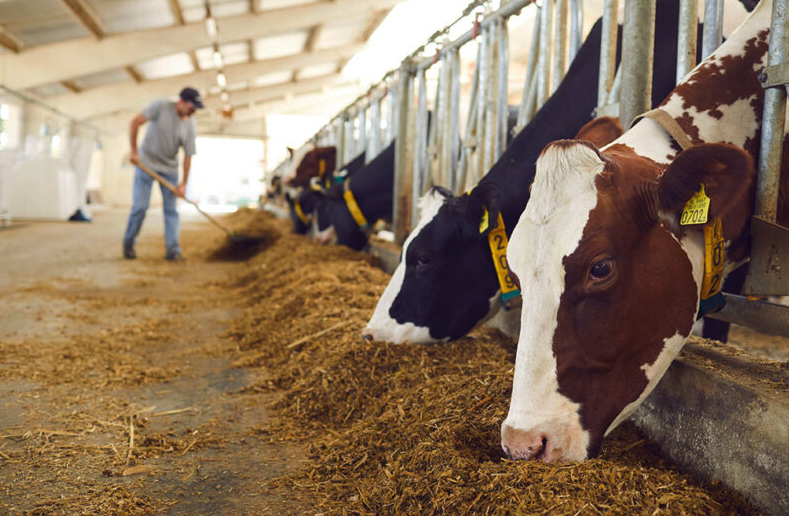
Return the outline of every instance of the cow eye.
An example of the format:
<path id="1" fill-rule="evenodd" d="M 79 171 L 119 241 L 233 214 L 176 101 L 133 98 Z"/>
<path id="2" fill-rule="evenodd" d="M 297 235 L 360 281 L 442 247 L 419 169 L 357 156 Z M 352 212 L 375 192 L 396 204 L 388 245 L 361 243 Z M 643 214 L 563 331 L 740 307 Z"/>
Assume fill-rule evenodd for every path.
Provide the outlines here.
<path id="1" fill-rule="evenodd" d="M 611 275 L 614 269 L 614 264 L 612 259 L 608 258 L 596 261 L 592 266 L 589 273 L 590 279 L 594 282 L 598 282 L 607 278 Z"/>
<path id="2" fill-rule="evenodd" d="M 430 265 L 431 261 L 431 256 L 427 254 L 420 254 L 417 256 L 416 263 L 417 269 L 423 269 Z"/>

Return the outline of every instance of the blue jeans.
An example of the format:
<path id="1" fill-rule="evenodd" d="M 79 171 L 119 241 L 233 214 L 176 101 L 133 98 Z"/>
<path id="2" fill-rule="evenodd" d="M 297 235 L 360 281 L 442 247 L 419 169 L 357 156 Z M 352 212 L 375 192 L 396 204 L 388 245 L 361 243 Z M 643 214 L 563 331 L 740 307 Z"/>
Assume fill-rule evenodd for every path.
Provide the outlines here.
<path id="1" fill-rule="evenodd" d="M 136 166 L 133 190 L 133 204 L 128 221 L 123 243 L 125 247 L 133 247 L 139 233 L 149 205 L 151 190 L 154 179 Z M 160 185 L 163 203 L 165 230 L 165 245 L 167 253 L 180 253 L 179 238 L 179 218 L 176 209 L 176 196 L 163 185 Z M 163 178 L 173 185 L 177 187 L 178 173 L 159 173 Z"/>

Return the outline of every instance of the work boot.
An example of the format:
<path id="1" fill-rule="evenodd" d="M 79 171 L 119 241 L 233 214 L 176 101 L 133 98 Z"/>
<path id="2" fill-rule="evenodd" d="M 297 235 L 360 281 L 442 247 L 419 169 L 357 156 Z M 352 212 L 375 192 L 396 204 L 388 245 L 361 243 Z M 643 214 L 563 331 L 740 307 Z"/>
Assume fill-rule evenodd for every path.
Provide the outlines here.
<path id="1" fill-rule="evenodd" d="M 185 259 L 181 253 L 180 251 L 168 251 L 165 256 L 165 260 L 170 261 L 176 262 L 180 261 L 184 261 Z"/>
<path id="2" fill-rule="evenodd" d="M 137 256 L 133 246 L 128 245 L 124 245 L 123 248 L 123 255 L 125 259 L 127 259 L 132 260 L 137 258 Z"/>

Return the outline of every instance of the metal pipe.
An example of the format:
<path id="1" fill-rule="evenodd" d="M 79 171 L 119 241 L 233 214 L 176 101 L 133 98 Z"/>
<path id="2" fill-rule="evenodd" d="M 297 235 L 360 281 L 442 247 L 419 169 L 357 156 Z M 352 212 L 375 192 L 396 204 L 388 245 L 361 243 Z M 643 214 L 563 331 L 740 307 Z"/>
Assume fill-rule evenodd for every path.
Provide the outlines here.
<path id="1" fill-rule="evenodd" d="M 427 102 L 426 75 L 425 70 L 418 70 L 415 79 L 417 83 L 417 105 L 416 120 L 414 132 L 414 138 L 412 196 L 412 200 L 419 199 L 422 194 L 428 158 L 426 145 L 427 139 Z M 411 220 L 414 221 L 418 219 L 418 203 L 412 201 L 411 208 Z"/>
<path id="2" fill-rule="evenodd" d="M 452 70 L 451 53 L 442 58 L 441 82 L 440 91 L 440 105 L 439 117 L 440 129 L 438 141 L 438 169 L 440 180 L 440 184 L 445 187 L 451 188 L 451 151 L 450 147 L 451 139 L 451 118 Z"/>
<path id="3" fill-rule="evenodd" d="M 540 33 L 540 50 L 538 58 L 538 64 L 537 103 L 538 108 L 542 106 L 547 99 L 550 93 L 550 85 L 551 79 L 550 74 L 551 52 L 552 1 L 544 1 L 542 7 L 540 21 L 541 26 Z"/>
<path id="4" fill-rule="evenodd" d="M 412 67 L 410 61 L 404 61 L 399 68 L 397 103 L 397 130 L 395 160 L 395 169 L 393 191 L 393 230 L 395 234 L 395 243 L 402 245 L 409 231 L 409 194 L 412 178 L 412 169 L 409 158 L 413 153 L 413 142 L 409 137 L 410 133 L 409 126 L 409 112 L 411 107 L 413 83 Z"/>
<path id="5" fill-rule="evenodd" d="M 507 18 L 520 12 L 526 6 L 533 2 L 533 0 L 511 0 L 498 10 L 487 15 L 480 23 L 480 29 L 494 22 L 496 18 Z M 442 48 L 439 52 L 439 58 L 454 49 L 459 48 L 473 39 L 475 35 L 474 29 L 471 29 L 466 32 Z M 428 68 L 434 63 L 434 56 L 421 60 L 416 66 L 418 69 L 423 68 Z"/>
<path id="6" fill-rule="evenodd" d="M 371 137 L 366 150 L 365 157 L 365 163 L 368 163 L 381 152 L 381 99 L 380 98 L 372 100 L 371 107 L 370 134 Z"/>
<path id="7" fill-rule="evenodd" d="M 628 0 L 625 5 L 625 14 L 623 31 L 622 62 L 622 92 L 620 102 L 620 120 L 623 127 L 629 127 L 632 120 L 638 115 L 650 109 L 651 105 L 652 72 L 653 64 L 655 20 L 655 0 Z"/>
<path id="8" fill-rule="evenodd" d="M 450 158 L 449 162 L 450 174 L 450 187 L 453 192 L 460 193 L 457 182 L 457 177 L 459 153 L 459 120 L 460 98 L 460 52 L 458 48 L 448 56 L 452 64 L 451 77 L 450 106 L 450 121 L 449 148 Z"/>
<path id="9" fill-rule="evenodd" d="M 470 96 L 471 101 L 469 105 L 466 125 L 462 147 L 462 156 L 458 181 L 459 188 L 464 189 L 469 177 L 473 177 L 475 162 L 473 155 L 476 144 L 477 111 L 479 100 L 480 65 L 482 58 L 482 45 L 480 44 L 477 49 L 477 53 L 472 81 Z"/>
<path id="10" fill-rule="evenodd" d="M 566 68 L 567 40 L 567 33 L 568 29 L 567 25 L 568 4 L 568 0 L 556 0 L 556 11 L 554 35 L 553 69 L 552 74 L 553 82 L 551 92 L 554 92 L 563 78 Z"/>
<path id="11" fill-rule="evenodd" d="M 762 122 L 761 143 L 757 183 L 757 196 L 755 210 L 755 215 L 770 222 L 776 222 L 784 133 L 787 92 L 785 86 L 766 87 Z M 789 62 L 789 7 L 787 0 L 774 0 L 768 54 L 768 67 L 780 65 Z"/>
<path id="12" fill-rule="evenodd" d="M 351 159 L 355 158 L 357 156 L 362 153 L 366 153 L 367 145 L 367 120 L 366 113 L 367 109 L 363 107 L 360 109 L 358 118 L 359 128 L 359 134 L 358 145 Z"/>
<path id="13" fill-rule="evenodd" d="M 614 81 L 616 66 L 616 49 L 618 22 L 618 0 L 605 0 L 604 5 L 600 55 L 600 64 L 598 78 L 598 99 L 597 103 L 598 107 L 604 106 Z"/>
<path id="14" fill-rule="evenodd" d="M 698 19 L 698 7 L 697 0 L 680 0 L 679 11 L 678 34 L 677 62 L 676 75 L 676 84 L 679 84 L 686 75 L 696 66 Z"/>
<path id="15" fill-rule="evenodd" d="M 705 59 L 716 50 L 722 41 L 722 28 L 723 0 L 705 0 L 704 24 L 702 46 L 702 59 Z"/>
<path id="16" fill-rule="evenodd" d="M 622 69 L 621 67 L 617 70 L 611 90 L 606 100 L 606 104 L 611 105 L 619 102 L 621 92 L 622 76 Z"/>
<path id="17" fill-rule="evenodd" d="M 399 124 L 397 116 L 398 111 L 397 107 L 398 105 L 397 101 L 398 97 L 398 87 L 396 83 L 392 82 L 387 88 L 388 92 L 386 96 L 388 105 L 387 106 L 388 108 L 386 136 L 385 142 L 387 146 L 394 140 L 398 130 Z"/>
<path id="18" fill-rule="evenodd" d="M 789 337 L 789 307 L 763 301 L 750 301 L 747 297 L 725 293 L 726 304 L 721 311 L 707 315 L 706 317 L 743 325 L 761 332 Z"/>
<path id="19" fill-rule="evenodd" d="M 528 60 L 521 102 L 519 108 L 516 126 L 513 133 L 517 134 L 527 124 L 531 114 L 529 106 L 529 99 L 532 92 L 537 92 L 534 89 L 536 86 L 535 76 L 536 64 L 539 47 L 539 43 L 540 25 L 539 21 L 540 17 L 540 7 L 537 7 L 537 11 L 533 28 L 532 39 L 528 56 Z M 572 0 L 577 2 L 579 0 Z"/>
<path id="20" fill-rule="evenodd" d="M 570 0 L 570 36 L 569 61 L 571 64 L 574 59 L 583 42 L 583 18 L 584 14 L 583 9 L 583 0 Z"/>
<path id="21" fill-rule="evenodd" d="M 474 179 L 479 180 L 492 166 L 494 161 L 495 123 L 497 88 L 495 82 L 495 72 L 494 65 L 497 24 L 489 24 L 486 28 L 485 38 L 486 42 L 485 57 L 483 62 L 485 83 L 483 102 L 483 118 L 481 147 L 483 151 L 480 156 L 480 166 L 479 175 Z"/>
<path id="22" fill-rule="evenodd" d="M 499 19 L 497 24 L 498 30 L 497 47 L 498 81 L 497 104 L 497 129 L 495 133 L 495 142 L 493 154 L 493 162 L 497 161 L 506 148 L 507 142 L 507 131 L 509 110 L 508 109 L 508 78 L 509 56 L 509 42 L 507 25 L 504 19 Z"/>

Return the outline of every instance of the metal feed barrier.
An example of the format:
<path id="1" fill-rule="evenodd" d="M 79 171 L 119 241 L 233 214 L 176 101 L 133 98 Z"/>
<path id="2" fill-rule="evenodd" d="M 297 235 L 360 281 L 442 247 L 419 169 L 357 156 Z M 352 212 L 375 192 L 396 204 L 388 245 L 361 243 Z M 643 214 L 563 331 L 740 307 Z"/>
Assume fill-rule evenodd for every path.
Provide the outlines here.
<path id="1" fill-rule="evenodd" d="M 435 33 L 431 40 L 403 61 L 399 68 L 386 74 L 382 81 L 343 110 L 311 139 L 317 144 L 338 146 L 338 169 L 363 151 L 368 162 L 396 137 L 393 228 L 396 242 L 401 244 L 418 219 L 417 199 L 432 185 L 442 185 L 459 194 L 477 182 L 491 167 L 505 149 L 507 139 L 508 19 L 532 4 L 532 0 L 511 0 L 492 11 L 489 3 L 473 2 L 455 23 L 475 13 L 478 17 L 471 28 L 453 41 L 446 41 L 450 26 Z M 789 230 L 776 225 L 777 202 L 789 66 L 787 30 L 787 0 L 774 0 L 769 63 L 760 79 L 766 91 L 756 211 L 752 224 L 753 246 L 752 261 L 745 289 L 747 295 L 789 295 L 789 274 L 782 274 L 780 262 L 789 263 Z M 604 0 L 596 116 L 617 116 L 624 127 L 650 107 L 654 40 L 655 0 L 625 0 L 621 66 L 615 66 L 619 0 Z M 520 132 L 555 89 L 582 42 L 582 0 L 553 0 L 530 6 L 536 10 L 528 62 L 514 133 Z M 779 334 L 789 336 L 789 310 L 730 296 L 728 306 L 712 317 Z M 677 84 L 696 66 L 698 5 L 694 0 L 680 0 L 676 80 Z M 707 0 L 704 5 L 704 28 L 701 57 L 710 55 L 722 41 L 723 0 Z M 479 41 L 464 125 L 461 129 L 460 48 L 471 41 Z M 429 88 L 430 72 L 438 75 L 435 89 Z M 428 58 L 423 55 L 430 44 L 436 49 Z"/>

